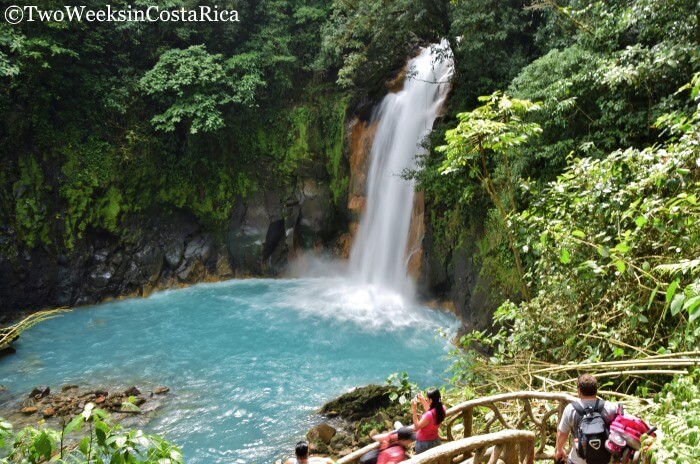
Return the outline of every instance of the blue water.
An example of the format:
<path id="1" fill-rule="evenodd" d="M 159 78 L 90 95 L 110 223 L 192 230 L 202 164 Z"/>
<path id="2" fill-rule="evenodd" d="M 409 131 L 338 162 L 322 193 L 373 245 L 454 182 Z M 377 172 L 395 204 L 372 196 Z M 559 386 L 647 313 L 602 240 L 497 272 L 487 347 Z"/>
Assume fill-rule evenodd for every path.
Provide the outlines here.
<path id="1" fill-rule="evenodd" d="M 0 383 L 12 393 L 26 395 L 35 385 L 46 384 L 57 390 L 66 383 L 87 386 L 168 385 L 171 389 L 164 407 L 157 410 L 144 429 L 164 436 L 182 448 L 187 463 L 269 463 L 293 450 L 293 446 L 318 419 L 313 413 L 325 402 L 356 386 L 383 382 L 393 372 L 408 371 L 410 379 L 423 387 L 442 385 L 446 364 L 447 341 L 436 333 L 436 329 L 454 327 L 454 319 L 444 313 L 405 303 L 401 297 L 364 286 L 352 286 L 339 279 L 317 279 L 231 281 L 157 293 L 146 299 L 129 299 L 76 310 L 31 328 L 14 345 L 18 353 L 0 360 Z"/>

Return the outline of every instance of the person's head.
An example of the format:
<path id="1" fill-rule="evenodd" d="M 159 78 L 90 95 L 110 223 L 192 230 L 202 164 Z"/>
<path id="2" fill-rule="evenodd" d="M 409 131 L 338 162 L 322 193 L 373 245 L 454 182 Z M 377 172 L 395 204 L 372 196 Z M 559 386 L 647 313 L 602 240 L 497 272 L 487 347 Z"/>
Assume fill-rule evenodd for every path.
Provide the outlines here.
<path id="1" fill-rule="evenodd" d="M 589 374 L 583 374 L 577 378 L 577 388 L 579 392 L 580 396 L 592 397 L 597 395 L 597 379 L 593 376 Z"/>
<path id="2" fill-rule="evenodd" d="M 304 441 L 298 441 L 295 447 L 295 455 L 298 461 L 299 460 L 304 460 L 308 459 L 309 451 L 309 447 L 308 442 Z"/>
<path id="3" fill-rule="evenodd" d="M 409 446 L 415 440 L 416 436 L 414 432 L 410 427 L 404 426 L 397 429 L 396 433 L 398 442 L 405 446 Z"/>
<path id="4" fill-rule="evenodd" d="M 426 396 L 430 401 L 430 408 L 435 410 L 436 423 L 439 425 L 443 422 L 445 415 L 444 407 L 441 401 L 441 395 L 439 389 L 432 389 L 427 392 Z"/>

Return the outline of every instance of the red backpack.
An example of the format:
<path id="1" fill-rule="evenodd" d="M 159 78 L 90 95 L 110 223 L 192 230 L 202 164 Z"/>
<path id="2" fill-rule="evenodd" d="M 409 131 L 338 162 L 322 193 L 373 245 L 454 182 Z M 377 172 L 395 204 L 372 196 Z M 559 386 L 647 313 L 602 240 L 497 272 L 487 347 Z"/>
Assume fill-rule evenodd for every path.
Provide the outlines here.
<path id="1" fill-rule="evenodd" d="M 625 414 L 624 409 L 621 404 L 618 407 L 618 414 L 610 425 L 610 433 L 605 445 L 612 455 L 618 459 L 618 462 L 626 463 L 633 459 L 635 454 L 641 447 L 641 436 L 645 434 L 655 437 L 655 427 L 651 427 L 641 419 L 630 414 Z"/>

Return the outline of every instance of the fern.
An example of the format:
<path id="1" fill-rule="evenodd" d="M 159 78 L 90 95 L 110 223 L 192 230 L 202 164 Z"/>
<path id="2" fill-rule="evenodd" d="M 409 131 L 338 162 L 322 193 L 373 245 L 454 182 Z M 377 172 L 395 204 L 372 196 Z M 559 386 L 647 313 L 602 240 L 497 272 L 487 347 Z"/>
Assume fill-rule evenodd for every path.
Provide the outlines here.
<path id="1" fill-rule="evenodd" d="M 677 378 L 665 386 L 663 390 L 656 398 L 656 409 L 650 420 L 660 429 L 659 438 L 655 441 L 649 438 L 645 440 L 645 462 L 682 464 L 700 462 L 700 388 L 698 384 L 700 377 L 697 373 L 691 376 Z"/>
<path id="2" fill-rule="evenodd" d="M 685 259 L 676 263 L 657 265 L 659 266 L 654 267 L 654 270 L 663 275 L 667 275 L 671 276 L 677 274 L 677 273 L 694 275 L 700 272 L 700 259 L 696 259 L 692 260 Z"/>

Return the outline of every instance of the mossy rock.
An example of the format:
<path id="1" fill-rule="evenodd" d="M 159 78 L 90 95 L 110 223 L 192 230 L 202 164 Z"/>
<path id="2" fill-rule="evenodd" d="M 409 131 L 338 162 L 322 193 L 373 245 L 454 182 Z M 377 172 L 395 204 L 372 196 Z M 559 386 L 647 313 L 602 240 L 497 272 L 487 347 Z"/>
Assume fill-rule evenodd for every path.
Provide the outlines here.
<path id="1" fill-rule="evenodd" d="M 319 413 L 330 417 L 334 417 L 338 416 L 349 421 L 358 421 L 364 418 L 369 418 L 373 416 L 381 409 L 387 408 L 393 404 L 388 395 L 397 390 L 391 386 L 369 385 L 363 387 L 359 387 L 327 403 L 320 409 Z"/>

